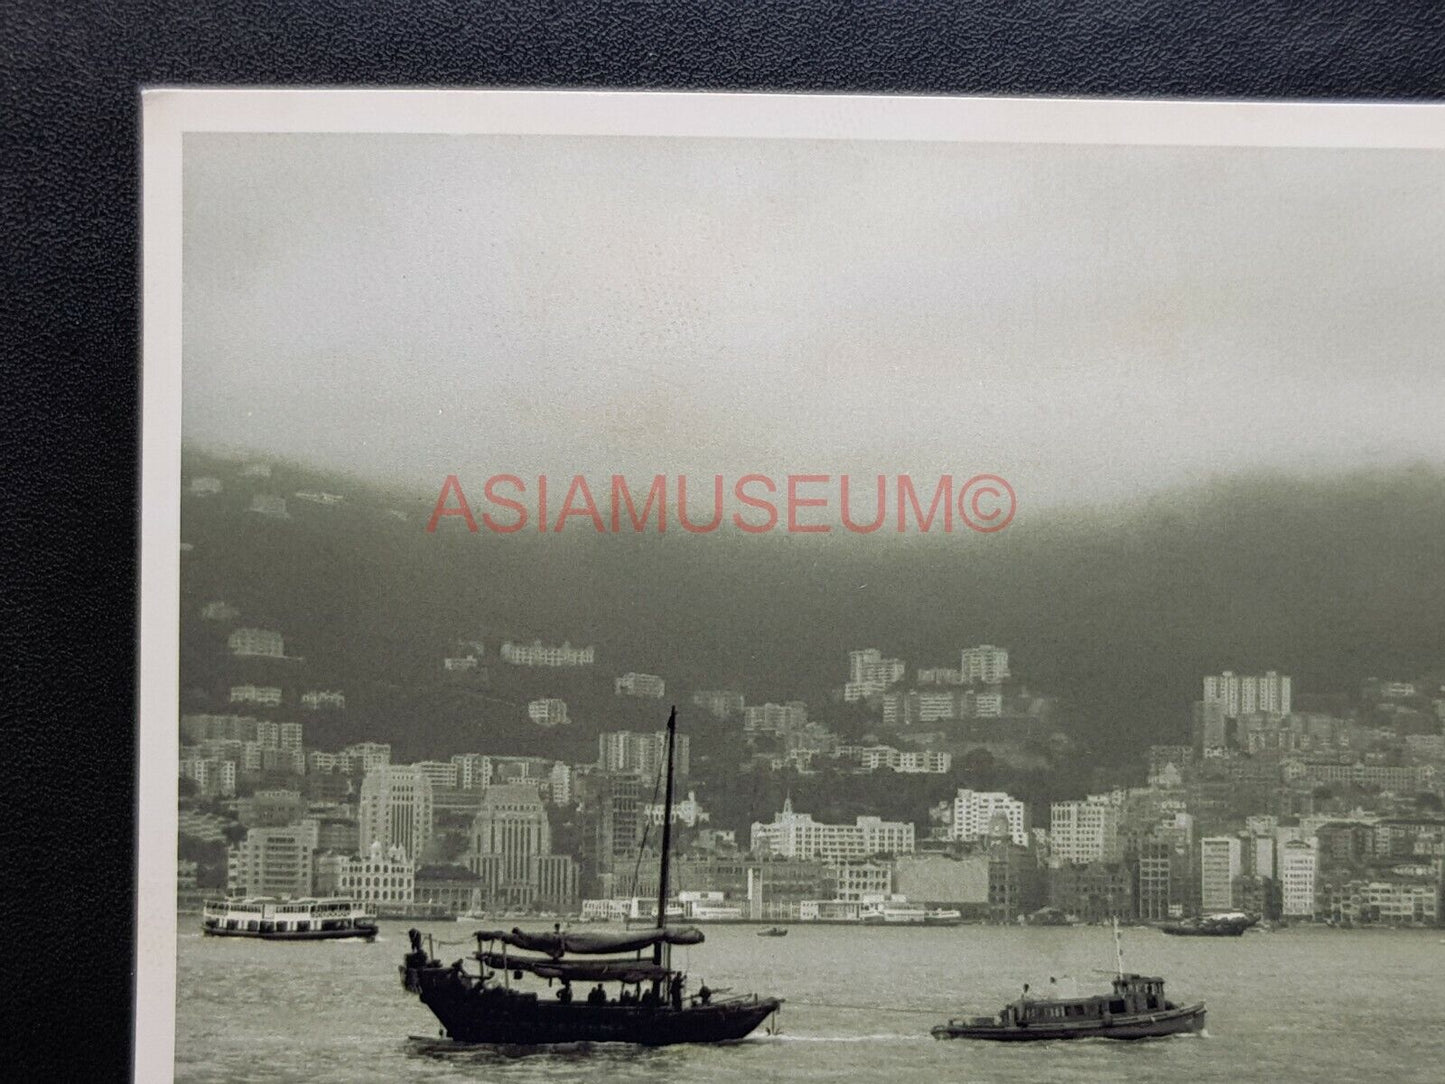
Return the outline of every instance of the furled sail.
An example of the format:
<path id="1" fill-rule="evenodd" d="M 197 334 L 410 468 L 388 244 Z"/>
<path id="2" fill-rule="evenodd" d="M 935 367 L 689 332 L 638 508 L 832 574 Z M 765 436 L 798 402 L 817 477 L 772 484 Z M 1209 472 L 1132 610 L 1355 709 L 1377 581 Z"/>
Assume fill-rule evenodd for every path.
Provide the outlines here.
<path id="1" fill-rule="evenodd" d="M 544 978 L 583 982 L 605 982 L 644 983 L 668 980 L 672 973 L 669 969 L 644 960 L 566 960 L 523 958 L 495 952 L 478 953 L 478 959 L 486 966 L 499 969 L 523 970 Z"/>
<path id="2" fill-rule="evenodd" d="M 558 959 L 565 954 L 593 955 L 644 950 L 658 944 L 693 945 L 703 943 L 704 934 L 694 926 L 620 932 L 589 932 L 567 931 L 526 932 L 518 928 L 508 931 L 477 931 L 479 941 L 492 941 L 531 951 L 541 952 Z"/>

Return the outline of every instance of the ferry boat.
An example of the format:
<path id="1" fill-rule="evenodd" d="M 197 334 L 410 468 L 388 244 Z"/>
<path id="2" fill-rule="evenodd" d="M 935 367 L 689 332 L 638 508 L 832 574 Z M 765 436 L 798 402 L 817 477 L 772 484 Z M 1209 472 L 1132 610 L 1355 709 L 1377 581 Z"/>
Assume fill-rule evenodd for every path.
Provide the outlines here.
<path id="1" fill-rule="evenodd" d="M 291 941 L 345 939 L 375 940 L 378 929 L 373 915 L 352 899 L 340 898 L 282 900 L 266 897 L 239 899 L 230 898 L 205 902 L 202 913 L 202 931 L 207 936 L 252 938 L 266 940 Z"/>
<path id="2" fill-rule="evenodd" d="M 937 908 L 927 910 L 923 918 L 924 926 L 951 927 L 960 925 L 962 921 L 962 912 L 956 909 L 946 909 Z"/>
<path id="3" fill-rule="evenodd" d="M 1019 1000 L 1003 1007 L 996 1017 L 955 1018 L 930 1030 L 936 1039 L 969 1039 L 999 1041 L 1031 1041 L 1100 1038 L 1130 1040 L 1197 1032 L 1204 1028 L 1206 1010 L 1203 1001 L 1182 1006 L 1165 999 L 1163 978 L 1124 972 L 1116 924 L 1115 933 L 1118 966 L 1109 994 L 1067 998 L 1030 996 L 1028 984 Z"/>
<path id="4" fill-rule="evenodd" d="M 757 932 L 759 937 L 782 937 L 788 935 L 788 929 L 784 927 L 772 926 Z"/>
<path id="5" fill-rule="evenodd" d="M 751 994 L 726 996 L 703 985 L 688 994 L 687 975 L 671 966 L 671 946 L 701 944 L 705 937 L 697 927 L 669 927 L 667 905 L 672 817 L 664 815 L 656 925 L 654 929 L 617 932 L 564 931 L 555 923 L 551 932 L 484 930 L 476 932 L 478 973 L 468 971 L 462 958 L 446 966 L 423 948 L 421 932 L 409 930 L 410 948 L 400 968 L 402 985 L 432 1011 L 451 1040 L 519 1047 L 585 1042 L 621 1042 L 653 1046 L 734 1041 L 746 1037 L 780 1008 L 782 999 Z M 664 810 L 673 810 L 676 708 L 667 721 L 667 771 Z M 529 989 L 522 983 L 526 975 L 547 984 Z M 587 992 L 574 992 L 574 984 L 591 986 Z M 608 996 L 608 986 L 617 984 L 617 997 Z"/>
<path id="6" fill-rule="evenodd" d="M 1175 923 L 1162 924 L 1159 928 L 1163 933 L 1176 936 L 1239 936 L 1259 922 L 1258 916 L 1242 912 L 1211 914 L 1185 919 Z"/>

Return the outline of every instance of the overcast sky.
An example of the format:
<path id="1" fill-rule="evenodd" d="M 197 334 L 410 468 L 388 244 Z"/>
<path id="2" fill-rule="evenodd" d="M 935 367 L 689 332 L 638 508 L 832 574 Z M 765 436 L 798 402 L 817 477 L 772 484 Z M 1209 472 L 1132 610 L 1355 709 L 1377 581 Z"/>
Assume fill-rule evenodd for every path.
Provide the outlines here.
<path id="1" fill-rule="evenodd" d="M 1202 149 L 543 137 L 191 134 L 185 141 L 184 434 L 201 445 L 249 448 L 434 488 L 445 474 L 720 472 L 1000 472 L 1030 505 L 1110 500 L 1240 469 L 1311 470 L 1445 460 L 1445 154 L 1430 152 Z"/>

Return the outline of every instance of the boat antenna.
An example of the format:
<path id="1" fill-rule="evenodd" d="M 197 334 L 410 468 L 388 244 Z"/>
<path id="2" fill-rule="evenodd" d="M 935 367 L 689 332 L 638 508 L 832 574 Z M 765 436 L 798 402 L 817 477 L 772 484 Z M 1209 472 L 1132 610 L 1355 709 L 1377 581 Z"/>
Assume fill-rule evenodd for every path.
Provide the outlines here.
<path id="1" fill-rule="evenodd" d="M 1113 915 L 1112 922 L 1116 953 L 1116 967 L 1117 975 L 1121 980 L 1124 976 L 1124 970 L 1122 956 L 1122 949 L 1117 915 Z"/>
<path id="2" fill-rule="evenodd" d="M 666 904 L 669 886 L 669 876 L 672 812 L 674 793 L 674 751 L 677 714 L 675 704 L 671 709 L 667 725 L 666 768 L 666 779 L 657 911 L 657 929 L 662 930 L 666 924 Z M 654 964 L 662 965 L 662 944 L 660 940 L 654 946 Z"/>

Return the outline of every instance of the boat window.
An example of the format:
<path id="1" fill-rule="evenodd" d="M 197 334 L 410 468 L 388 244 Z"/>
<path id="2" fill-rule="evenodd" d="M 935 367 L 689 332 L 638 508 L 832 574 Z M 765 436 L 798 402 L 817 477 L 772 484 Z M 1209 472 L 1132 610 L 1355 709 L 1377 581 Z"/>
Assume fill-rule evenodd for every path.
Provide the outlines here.
<path id="1" fill-rule="evenodd" d="M 1127 1011 L 1126 1003 L 1124 999 L 1114 999 L 1109 1002 L 1109 1011 L 1112 1013 L 1123 1013 Z"/>

